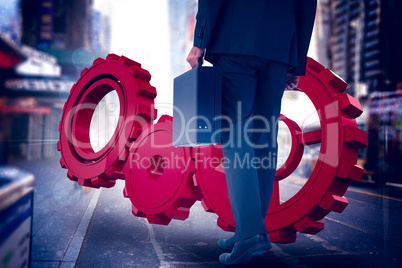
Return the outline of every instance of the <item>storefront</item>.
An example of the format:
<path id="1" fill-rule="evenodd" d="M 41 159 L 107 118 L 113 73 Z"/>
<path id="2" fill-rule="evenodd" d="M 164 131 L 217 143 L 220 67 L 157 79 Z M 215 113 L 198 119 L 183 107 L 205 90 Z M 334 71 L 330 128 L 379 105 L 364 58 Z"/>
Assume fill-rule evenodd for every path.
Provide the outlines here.
<path id="1" fill-rule="evenodd" d="M 6 40 L 0 38 L 0 81 L 0 165 L 11 164 L 16 161 L 36 160 L 55 156 L 57 152 L 56 145 L 58 138 L 57 126 L 61 116 L 61 108 L 75 79 L 71 78 L 65 78 L 61 76 L 60 68 L 55 57 L 26 46 L 18 47 Z"/>

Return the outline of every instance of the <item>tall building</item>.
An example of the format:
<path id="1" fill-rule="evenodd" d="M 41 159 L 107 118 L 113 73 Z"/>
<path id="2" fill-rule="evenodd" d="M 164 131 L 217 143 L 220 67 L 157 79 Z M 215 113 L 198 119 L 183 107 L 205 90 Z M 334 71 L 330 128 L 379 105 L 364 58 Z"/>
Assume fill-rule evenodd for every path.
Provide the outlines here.
<path id="1" fill-rule="evenodd" d="M 9 164 L 14 161 L 39 159 L 53 156 L 57 153 L 56 146 L 58 135 L 57 127 L 61 117 L 61 108 L 69 93 L 71 87 L 77 80 L 82 69 L 91 65 L 93 60 L 97 57 L 104 57 L 108 53 L 110 41 L 110 30 L 108 17 L 93 9 L 93 0 L 8 0 L 0 2 L 1 13 L 0 20 L 0 126 L 0 152 L 1 158 L 0 165 Z"/>
<path id="2" fill-rule="evenodd" d="M 328 10 L 320 14 L 326 16 L 325 24 L 329 29 L 329 42 L 326 48 L 329 67 L 349 83 L 347 92 L 360 100 L 364 110 L 363 115 L 358 119 L 359 125 L 368 132 L 368 146 L 364 154 L 365 161 L 364 168 L 370 172 L 374 181 L 382 183 L 400 177 L 401 169 L 401 129 L 400 125 L 402 93 L 400 89 L 402 80 L 402 38 L 400 34 L 402 27 L 402 1 L 394 0 L 322 0 L 318 2 L 322 10 Z"/>
<path id="3" fill-rule="evenodd" d="M 359 98 L 364 98 L 370 93 L 378 91 L 395 91 L 397 83 L 402 82 L 402 68 L 400 63 L 402 59 L 402 38 L 398 33 L 402 27 L 402 20 L 400 14 L 402 10 L 402 1 L 388 0 L 319 0 L 319 15 L 324 17 L 320 22 L 324 28 L 329 29 L 329 41 L 326 49 L 327 53 L 320 54 L 329 62 L 328 66 L 345 80 L 349 85 L 347 93 Z"/>
<path id="4" fill-rule="evenodd" d="M 59 0 L 21 0 L 21 13 L 23 18 L 22 33 L 22 42 L 27 45 L 45 49 L 74 49 L 82 47 L 91 49 L 91 33 L 92 29 L 91 10 L 92 0 L 73 0 L 69 1 Z"/>
<path id="5" fill-rule="evenodd" d="M 319 25 L 326 31 L 322 34 L 326 35 L 328 41 L 325 44 L 325 38 L 321 38 L 322 44 L 327 52 L 322 52 L 319 56 L 319 61 L 324 62 L 328 62 L 328 67 L 344 79 L 349 85 L 347 92 L 352 95 L 356 95 L 359 79 L 360 81 L 360 57 L 363 40 L 362 35 L 363 14 L 364 8 L 362 1 L 346 0 L 320 0 L 317 13 L 320 18 Z"/>
<path id="6" fill-rule="evenodd" d="M 396 91 L 398 83 L 402 82 L 402 68 L 401 64 L 402 56 L 402 37 L 399 33 L 402 28 L 402 1 L 390 0 L 365 0 L 365 41 L 362 80 L 367 81 L 370 92 L 379 91 Z"/>

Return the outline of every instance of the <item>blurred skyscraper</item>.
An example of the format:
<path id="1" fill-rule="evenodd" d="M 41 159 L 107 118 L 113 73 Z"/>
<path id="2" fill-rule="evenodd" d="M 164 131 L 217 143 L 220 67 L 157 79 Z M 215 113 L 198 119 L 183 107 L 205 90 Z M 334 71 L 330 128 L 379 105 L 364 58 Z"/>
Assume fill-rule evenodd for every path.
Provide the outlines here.
<path id="1" fill-rule="evenodd" d="M 334 71 L 349 83 L 348 93 L 356 97 L 364 99 L 369 93 L 377 91 L 396 91 L 397 83 L 402 82 L 402 67 L 400 63 L 402 59 L 402 38 L 399 33 L 402 28 L 402 1 L 384 0 L 320 0 L 317 14 L 320 19 L 317 27 L 322 28 L 321 34 L 318 38 L 325 50 L 319 53 L 319 61 L 324 63 L 328 62 L 328 67 Z"/>
<path id="2" fill-rule="evenodd" d="M 0 133 L 1 153 L 4 157 L 1 164 L 8 164 L 14 161 L 39 159 L 54 156 L 56 152 L 56 144 L 58 137 L 57 127 L 61 114 L 61 108 L 69 92 L 72 85 L 77 79 L 82 69 L 91 65 L 93 60 L 99 56 L 104 56 L 109 52 L 110 38 L 110 22 L 106 15 L 93 8 L 93 0 L 1 0 L 0 5 L 0 121 L 1 128 Z"/>
<path id="3" fill-rule="evenodd" d="M 62 65 L 62 74 L 77 76 L 83 68 L 91 64 L 93 59 L 98 56 L 105 56 L 109 50 L 110 42 L 110 33 L 109 18 L 97 10 L 93 10 L 93 0 L 21 0 L 22 28 L 22 43 L 39 49 L 45 52 L 56 56 L 60 65 Z"/>
<path id="4" fill-rule="evenodd" d="M 318 37 L 324 50 L 319 55 L 319 62 L 328 63 L 327 66 L 343 78 L 349 84 L 347 92 L 360 100 L 363 107 L 364 113 L 358 120 L 360 126 L 369 133 L 369 146 L 362 153 L 362 164 L 366 170 L 365 174 L 379 184 L 387 182 L 400 182 L 402 150 L 402 130 L 401 126 L 402 98 L 402 38 L 401 34 L 402 24 L 402 1 L 394 0 L 319 0 L 318 12 L 319 23 L 316 27 L 324 29 Z"/>

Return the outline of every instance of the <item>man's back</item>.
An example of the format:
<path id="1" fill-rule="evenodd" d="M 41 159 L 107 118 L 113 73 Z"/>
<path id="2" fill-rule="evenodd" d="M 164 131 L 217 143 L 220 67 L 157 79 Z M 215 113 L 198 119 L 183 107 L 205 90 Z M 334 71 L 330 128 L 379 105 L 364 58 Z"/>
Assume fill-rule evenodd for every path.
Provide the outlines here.
<path id="1" fill-rule="evenodd" d="M 194 46 L 207 49 L 206 59 L 213 62 L 213 53 L 237 54 L 255 56 L 267 59 L 274 60 L 298 67 L 294 69 L 294 74 L 304 75 L 306 58 L 315 16 L 317 0 L 254 0 L 250 1 L 242 0 L 199 0 L 199 6 L 194 41 Z"/>
<path id="2" fill-rule="evenodd" d="M 295 32 L 295 19 L 293 14 L 294 4 L 294 0 L 255 0 L 251 1 L 237 0 L 231 0 L 224 4 L 212 34 L 209 53 L 225 53 L 257 56 L 263 58 L 281 61 L 293 65 L 297 65 L 296 58 L 297 58 Z"/>

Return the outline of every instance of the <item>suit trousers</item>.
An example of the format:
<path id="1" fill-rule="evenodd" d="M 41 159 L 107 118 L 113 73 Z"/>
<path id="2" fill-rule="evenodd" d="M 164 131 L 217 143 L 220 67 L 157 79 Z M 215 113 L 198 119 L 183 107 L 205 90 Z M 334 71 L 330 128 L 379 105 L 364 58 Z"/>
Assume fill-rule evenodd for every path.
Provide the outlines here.
<path id="1" fill-rule="evenodd" d="M 277 147 L 278 119 L 280 111 L 282 98 L 286 83 L 288 64 L 277 61 L 269 60 L 253 56 L 228 54 L 214 54 L 214 65 L 221 68 L 223 73 L 222 86 L 222 111 L 221 142 L 224 158 L 224 167 L 231 206 L 236 227 L 235 238 L 241 240 L 259 234 L 268 234 L 264 221 L 271 198 L 276 169 L 277 155 Z"/>

